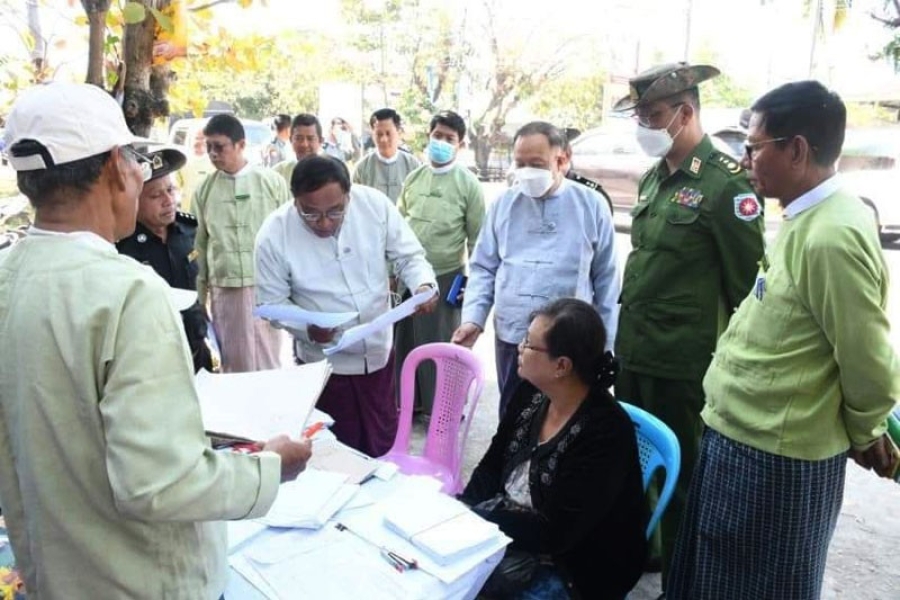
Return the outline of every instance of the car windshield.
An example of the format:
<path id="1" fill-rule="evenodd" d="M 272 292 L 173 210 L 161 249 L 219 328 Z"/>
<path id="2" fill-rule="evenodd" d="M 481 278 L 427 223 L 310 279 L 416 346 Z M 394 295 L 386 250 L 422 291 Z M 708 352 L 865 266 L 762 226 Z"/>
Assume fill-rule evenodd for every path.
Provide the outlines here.
<path id="1" fill-rule="evenodd" d="M 889 170 L 897 167 L 897 157 L 900 153 L 900 145 L 897 141 L 898 130 L 880 130 L 878 131 L 847 131 L 841 157 L 839 163 L 840 170 L 844 172 L 864 170 Z"/>

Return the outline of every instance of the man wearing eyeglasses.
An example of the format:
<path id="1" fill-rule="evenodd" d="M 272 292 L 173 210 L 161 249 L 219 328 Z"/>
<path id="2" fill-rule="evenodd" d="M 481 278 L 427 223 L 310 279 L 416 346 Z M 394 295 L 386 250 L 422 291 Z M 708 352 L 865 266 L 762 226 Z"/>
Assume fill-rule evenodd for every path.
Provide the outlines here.
<path id="1" fill-rule="evenodd" d="M 260 226 L 266 217 L 289 199 L 290 195 L 284 180 L 270 169 L 249 164 L 244 155 L 246 142 L 244 128 L 238 119 L 232 115 L 220 114 L 211 118 L 204 128 L 208 153 L 216 171 L 207 177 L 196 190 L 192 205 L 198 220 L 196 244 L 198 266 L 197 287 L 199 299 L 202 305 L 209 303 L 212 320 L 221 353 L 221 369 L 225 372 L 242 372 L 279 368 L 281 334 L 266 322 L 253 316 L 255 279 L 253 257 L 253 244 Z"/>
<path id="2" fill-rule="evenodd" d="M 282 435 L 266 442 L 265 451 L 250 455 L 213 451 L 204 433 L 191 363 L 180 320 L 165 282 L 150 270 L 117 253 L 113 243 L 133 233 L 141 188 L 152 173 L 151 163 L 134 146 L 148 143 L 130 134 L 119 104 L 103 90 L 93 85 L 52 82 L 19 93 L 6 122 L 5 136 L 19 187 L 35 208 L 35 224 L 26 238 L 0 253 L 0 407 L 0 498 L 12 548 L 30 598 L 121 598 L 155 600 L 162 598 L 219 598 L 226 586 L 228 571 L 225 520 L 260 517 L 271 508 L 282 480 L 294 479 L 310 457 L 310 441 L 295 442 Z"/>
<path id="3" fill-rule="evenodd" d="M 815 80 L 782 84 L 753 103 L 744 163 L 759 194 L 778 199 L 785 219 L 760 266 L 752 293 L 744 299 L 721 338 L 703 384 L 707 402 L 702 414 L 706 427 L 669 581 L 669 593 L 672 600 L 691 600 L 700 598 L 817 600 L 821 595 L 828 548 L 841 508 L 848 456 L 883 477 L 890 477 L 899 457 L 893 457 L 886 421 L 900 394 L 900 364 L 893 348 L 887 305 L 889 274 L 871 210 L 843 184 L 835 166 L 844 142 L 847 111 L 841 97 Z"/>
<path id="4" fill-rule="evenodd" d="M 663 586 L 665 581 L 699 445 L 702 423 L 699 415 L 704 403 L 702 381 L 718 339 L 732 313 L 751 289 L 763 248 L 763 203 L 750 186 L 745 172 L 736 161 L 716 150 L 701 128 L 698 84 L 720 74 L 713 66 L 676 63 L 654 67 L 630 80 L 630 95 L 617 103 L 615 109 L 635 113 L 637 140 L 646 153 L 660 159 L 640 180 L 637 201 L 632 211 L 631 250 L 625 267 L 615 351 L 622 368 L 616 383 L 616 398 L 636 404 L 657 416 L 675 432 L 681 447 L 681 467 L 676 491 L 665 512 L 661 527 Z"/>
<path id="5" fill-rule="evenodd" d="M 342 328 L 370 322 L 390 309 L 389 267 L 408 289 L 418 292 L 437 287 L 435 274 L 418 239 L 388 197 L 374 188 L 351 184 L 349 172 L 343 162 L 327 156 L 310 156 L 298 162 L 290 179 L 294 202 L 284 205 L 267 218 L 258 235 L 256 245 L 257 303 L 268 305 L 295 305 L 311 311 L 336 313 L 353 312 L 359 315 Z M 391 448 L 397 429 L 398 415 L 393 391 L 394 359 L 392 328 L 388 327 L 328 357 L 334 371 L 316 405 L 336 419 L 332 430 L 339 440 L 371 456 L 381 456 Z M 306 363 L 325 359 L 324 350 L 342 335 L 339 329 L 324 329 L 311 325 L 305 329 L 292 329 L 298 361 Z M 420 308 L 422 312 L 432 312 L 437 304 L 436 296 Z"/>
<path id="6" fill-rule="evenodd" d="M 152 175 L 144 185 L 139 198 L 136 227 L 134 233 L 115 244 L 119 252 L 151 267 L 173 288 L 195 291 L 198 266 L 194 247 L 197 219 L 192 215 L 177 210 L 179 193 L 174 181 L 174 173 L 186 163 L 186 156 L 175 148 L 166 148 L 149 154 Z M 206 340 L 209 325 L 205 310 L 197 301 L 193 306 L 181 311 L 183 325 L 192 356 L 195 371 L 202 369 L 213 370 L 212 356 Z"/>

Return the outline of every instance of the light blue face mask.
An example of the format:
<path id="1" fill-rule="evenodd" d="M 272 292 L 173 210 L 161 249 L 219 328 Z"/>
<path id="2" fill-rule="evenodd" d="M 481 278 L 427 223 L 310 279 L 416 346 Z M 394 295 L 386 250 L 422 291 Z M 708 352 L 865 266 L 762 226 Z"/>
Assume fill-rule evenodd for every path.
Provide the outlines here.
<path id="1" fill-rule="evenodd" d="M 436 139 L 430 139 L 427 149 L 430 160 L 437 165 L 443 165 L 450 162 L 454 159 L 455 152 L 455 148 L 451 143 Z"/>

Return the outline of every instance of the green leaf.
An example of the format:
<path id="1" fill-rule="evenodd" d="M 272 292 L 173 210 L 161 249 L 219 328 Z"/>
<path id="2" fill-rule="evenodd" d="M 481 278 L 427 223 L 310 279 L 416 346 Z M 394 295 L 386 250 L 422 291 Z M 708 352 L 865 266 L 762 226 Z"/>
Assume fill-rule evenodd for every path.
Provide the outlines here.
<path id="1" fill-rule="evenodd" d="M 144 5 L 139 2 L 127 2 L 122 9 L 123 17 L 126 24 L 137 24 L 143 22 L 146 17 L 146 10 Z"/>
<path id="2" fill-rule="evenodd" d="M 160 27 L 166 32 L 171 33 L 174 31 L 174 25 L 172 19 L 157 9 L 152 7 L 148 7 L 151 13 L 156 20 Z"/>

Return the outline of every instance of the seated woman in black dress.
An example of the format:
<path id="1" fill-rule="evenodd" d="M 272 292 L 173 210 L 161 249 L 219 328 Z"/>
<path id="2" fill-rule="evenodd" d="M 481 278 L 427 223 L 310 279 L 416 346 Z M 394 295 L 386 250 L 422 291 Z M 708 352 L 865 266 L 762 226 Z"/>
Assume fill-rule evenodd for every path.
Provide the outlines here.
<path id="1" fill-rule="evenodd" d="M 489 597 L 598 600 L 623 598 L 641 576 L 646 557 L 645 529 L 648 519 L 634 427 L 628 416 L 607 390 L 615 378 L 611 355 L 604 353 L 606 334 L 601 320 L 591 305 L 576 299 L 559 299 L 533 314 L 526 338 L 519 345 L 518 372 L 523 381 L 514 396 L 485 456 L 476 468 L 460 499 L 473 506 L 478 513 L 497 524 L 513 541 L 504 560 L 482 592 Z M 513 589 L 522 579 L 501 576 L 510 565 L 535 566 L 518 570 L 535 573 L 519 590 Z"/>

